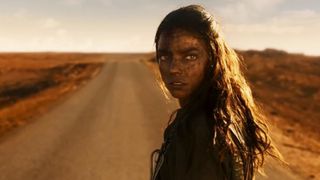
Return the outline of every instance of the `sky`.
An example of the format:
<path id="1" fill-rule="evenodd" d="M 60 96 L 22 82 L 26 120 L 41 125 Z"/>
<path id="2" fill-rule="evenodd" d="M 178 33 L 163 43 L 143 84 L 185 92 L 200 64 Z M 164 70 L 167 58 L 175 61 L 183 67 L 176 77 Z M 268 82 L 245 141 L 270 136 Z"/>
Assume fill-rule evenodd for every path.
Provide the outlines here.
<path id="1" fill-rule="evenodd" d="M 165 0 L 159 1 L 143 0 L 30 0 L 0 0 L 0 52 L 17 51 L 68 51 L 91 52 L 154 52 L 154 36 L 157 28 L 161 21 L 170 11 L 191 4 L 199 4 L 204 6 L 217 20 L 222 28 L 223 35 L 230 46 L 240 50 L 274 48 L 294 53 L 302 53 L 308 55 L 320 55 L 320 0 L 213 0 L 191 1 Z"/>

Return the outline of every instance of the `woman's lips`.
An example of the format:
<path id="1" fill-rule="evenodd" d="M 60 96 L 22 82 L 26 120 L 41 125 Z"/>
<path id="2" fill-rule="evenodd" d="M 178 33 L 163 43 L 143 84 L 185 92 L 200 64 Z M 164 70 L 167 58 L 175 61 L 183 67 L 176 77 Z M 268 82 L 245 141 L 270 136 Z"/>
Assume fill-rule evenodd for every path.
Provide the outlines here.
<path id="1" fill-rule="evenodd" d="M 170 82 L 169 85 L 171 87 L 176 89 L 177 87 L 179 89 L 185 86 L 186 84 L 186 83 L 175 81 L 174 82 Z"/>

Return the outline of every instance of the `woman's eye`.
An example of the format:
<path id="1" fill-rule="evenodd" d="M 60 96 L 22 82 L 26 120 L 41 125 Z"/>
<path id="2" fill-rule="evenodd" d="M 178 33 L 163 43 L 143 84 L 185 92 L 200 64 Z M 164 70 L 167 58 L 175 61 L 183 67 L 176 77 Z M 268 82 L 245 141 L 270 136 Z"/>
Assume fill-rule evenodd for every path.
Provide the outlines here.
<path id="1" fill-rule="evenodd" d="M 168 56 L 162 55 L 160 56 L 159 56 L 158 60 L 160 61 L 158 62 L 163 61 L 167 61 L 169 59 Z"/>
<path id="2" fill-rule="evenodd" d="M 187 60 L 196 60 L 197 58 L 197 56 L 195 55 L 188 55 L 184 58 Z"/>

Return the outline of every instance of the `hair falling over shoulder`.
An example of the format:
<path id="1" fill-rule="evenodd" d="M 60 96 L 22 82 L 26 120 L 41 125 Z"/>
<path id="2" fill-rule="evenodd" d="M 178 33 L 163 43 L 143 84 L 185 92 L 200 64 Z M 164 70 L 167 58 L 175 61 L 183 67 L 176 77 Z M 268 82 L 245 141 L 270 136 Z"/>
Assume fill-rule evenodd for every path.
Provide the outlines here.
<path id="1" fill-rule="evenodd" d="M 268 128 L 264 114 L 259 106 L 254 100 L 251 90 L 241 70 L 242 65 L 242 61 L 234 50 L 228 46 L 221 34 L 219 26 L 214 17 L 205 10 L 202 6 L 196 5 L 190 5 L 173 11 L 166 16 L 161 23 L 158 28 L 155 39 L 156 47 L 161 33 L 170 31 L 176 28 L 181 28 L 197 33 L 203 38 L 207 45 L 210 53 L 210 62 L 206 76 L 200 87 L 193 94 L 187 108 L 191 111 L 200 106 L 205 105 L 212 121 L 214 136 L 212 140 L 220 149 L 222 159 L 225 152 L 230 152 L 235 155 L 235 159 L 240 165 L 241 172 L 243 179 L 248 180 L 253 179 L 255 172 L 260 170 L 264 163 L 265 157 L 269 155 L 283 162 L 282 157 L 270 137 Z"/>
<path id="2" fill-rule="evenodd" d="M 215 101 L 215 106 L 212 106 L 212 118 L 214 121 L 217 132 L 224 141 L 221 143 L 228 145 L 221 150 L 228 150 L 238 155 L 238 159 L 242 166 L 243 174 L 244 179 L 252 179 L 256 170 L 260 170 L 264 163 L 266 154 L 282 161 L 281 155 L 270 138 L 267 124 L 267 120 L 261 108 L 254 101 L 251 90 L 240 70 L 241 60 L 234 51 L 226 45 L 223 39 L 219 37 L 215 45 L 217 50 L 215 55 L 216 59 L 216 67 L 212 77 L 215 79 L 215 91 L 210 93 L 218 92 Z"/>

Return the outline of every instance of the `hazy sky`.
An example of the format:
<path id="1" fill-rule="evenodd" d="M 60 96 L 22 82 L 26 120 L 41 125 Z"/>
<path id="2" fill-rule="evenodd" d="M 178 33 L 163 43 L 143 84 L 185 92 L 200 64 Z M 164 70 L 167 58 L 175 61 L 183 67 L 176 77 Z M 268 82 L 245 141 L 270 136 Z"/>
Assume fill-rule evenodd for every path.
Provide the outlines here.
<path id="1" fill-rule="evenodd" d="M 320 55 L 320 0 L 217 0 L 189 1 L 167 0 L 162 1 L 140 0 L 43 0 L 0 0 L 0 51 L 87 51 L 110 52 L 136 52 L 140 51 L 147 52 L 154 50 L 154 35 L 157 27 L 166 14 L 179 7 L 194 3 L 203 5 L 217 18 L 223 29 L 224 35 L 230 45 L 235 48 L 244 50 L 249 49 L 256 49 L 275 48 L 293 52 L 315 55 Z"/>

